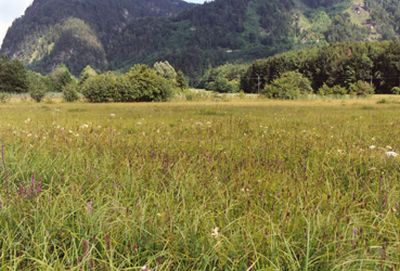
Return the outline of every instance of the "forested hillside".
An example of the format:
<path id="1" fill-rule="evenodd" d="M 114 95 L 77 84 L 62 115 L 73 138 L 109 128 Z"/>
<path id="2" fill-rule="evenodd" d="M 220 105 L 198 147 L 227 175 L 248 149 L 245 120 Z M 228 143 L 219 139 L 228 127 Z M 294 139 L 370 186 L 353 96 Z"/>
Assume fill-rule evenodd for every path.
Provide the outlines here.
<path id="1" fill-rule="evenodd" d="M 100 70 L 111 69 L 123 69 L 135 63 L 144 63 L 151 64 L 160 60 L 167 60 L 173 65 L 193 78 L 198 78 L 208 67 L 230 62 L 245 62 L 275 54 L 282 51 L 345 41 L 363 41 L 386 40 L 397 38 L 400 33 L 400 9 L 397 0 L 224 0 L 218 0 L 202 5 L 190 5 L 180 0 L 89 0 L 84 2 L 77 0 L 36 0 L 23 17 L 15 22 L 7 35 L 1 53 L 21 60 L 36 70 L 47 73 L 57 64 L 64 63 L 77 75 L 83 67 L 89 64 Z"/>
<path id="2" fill-rule="evenodd" d="M 19 59 L 36 70 L 43 72 L 49 72 L 58 64 L 65 63 L 74 74 L 78 74 L 88 63 L 98 69 L 108 69 L 108 60 L 113 58 L 107 53 L 113 46 L 112 41 L 128 24 L 142 17 L 167 17 L 194 6 L 181 0 L 70 0 L 35 0 L 32 5 L 26 10 L 25 15 L 15 21 L 5 37 L 1 51 L 2 54 Z"/>
<path id="3" fill-rule="evenodd" d="M 394 88 L 400 86 L 400 42 L 347 42 L 322 47 L 289 52 L 278 55 L 265 59 L 257 61 L 250 66 L 246 73 L 242 75 L 241 84 L 241 88 L 247 92 L 258 92 L 283 74 L 289 71 L 298 71 L 308 78 L 312 83 L 313 90 L 317 90 L 326 85 L 329 87 L 337 86 L 344 87 L 348 87 L 355 82 L 362 81 L 371 83 L 376 89 L 376 93 L 391 93 Z"/>

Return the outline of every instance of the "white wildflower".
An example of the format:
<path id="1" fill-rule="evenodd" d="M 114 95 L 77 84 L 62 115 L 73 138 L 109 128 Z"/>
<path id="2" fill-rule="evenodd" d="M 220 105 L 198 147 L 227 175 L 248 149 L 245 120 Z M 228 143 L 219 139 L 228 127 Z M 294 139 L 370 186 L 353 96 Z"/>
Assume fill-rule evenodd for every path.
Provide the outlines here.
<path id="1" fill-rule="evenodd" d="M 374 145 L 372 145 L 368 147 L 370 148 L 368 149 L 372 150 L 376 149 L 376 146 Z"/>
<path id="2" fill-rule="evenodd" d="M 216 228 L 212 229 L 211 237 L 212 236 L 216 238 L 218 238 L 220 234 L 220 232 L 218 231 L 220 231 L 219 227 L 214 227 Z"/>
<path id="3" fill-rule="evenodd" d="M 111 118 L 115 118 L 116 116 L 116 114 L 115 113 L 111 113 L 110 116 Z"/>
<path id="4" fill-rule="evenodd" d="M 151 271 L 150 267 L 149 269 L 146 265 L 142 267 L 141 270 L 142 271 Z"/>
<path id="5" fill-rule="evenodd" d="M 399 154 L 393 151 L 388 151 L 385 153 L 387 157 L 398 157 L 399 155 Z"/>
<path id="6" fill-rule="evenodd" d="M 24 123 L 27 124 L 31 122 L 31 119 L 29 118 L 25 120 Z"/>

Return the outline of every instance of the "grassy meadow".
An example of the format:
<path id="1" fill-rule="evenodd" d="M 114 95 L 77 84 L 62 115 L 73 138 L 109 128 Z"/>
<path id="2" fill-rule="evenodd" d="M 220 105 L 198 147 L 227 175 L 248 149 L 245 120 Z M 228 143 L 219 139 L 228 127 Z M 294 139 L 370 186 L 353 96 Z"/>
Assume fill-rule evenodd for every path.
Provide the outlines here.
<path id="1" fill-rule="evenodd" d="M 390 157 L 390 151 L 400 151 L 400 98 L 373 97 L 368 99 L 287 101 L 245 100 L 135 104 L 34 103 L 15 100 L 0 106 L 0 138 L 3 149 L 0 164 L 0 270 L 262 270 L 266 271 L 279 270 L 400 270 L 400 157 Z"/>

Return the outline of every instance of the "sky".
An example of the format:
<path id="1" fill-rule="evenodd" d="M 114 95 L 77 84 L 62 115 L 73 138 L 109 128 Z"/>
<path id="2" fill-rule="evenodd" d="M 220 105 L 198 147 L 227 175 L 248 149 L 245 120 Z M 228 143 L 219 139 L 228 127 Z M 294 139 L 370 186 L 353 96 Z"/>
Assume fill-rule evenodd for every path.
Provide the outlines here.
<path id="1" fill-rule="evenodd" d="M 24 14 L 25 9 L 34 1 L 32 0 L 0 0 L 0 46 L 1 46 L 4 36 L 5 36 L 8 29 L 11 25 L 14 20 Z M 203 0 L 187 0 L 187 2 L 199 3 L 203 3 L 205 1 Z"/>

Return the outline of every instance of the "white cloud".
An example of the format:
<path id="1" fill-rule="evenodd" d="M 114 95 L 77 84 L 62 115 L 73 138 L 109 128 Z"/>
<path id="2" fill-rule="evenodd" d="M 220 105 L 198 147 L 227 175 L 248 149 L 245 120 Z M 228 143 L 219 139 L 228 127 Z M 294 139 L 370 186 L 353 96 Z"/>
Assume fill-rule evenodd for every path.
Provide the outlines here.
<path id="1" fill-rule="evenodd" d="M 0 45 L 0 47 L 3 39 L 3 38 L 6 34 L 7 30 L 9 26 L 9 23 L 7 22 L 0 21 Z"/>
<path id="2" fill-rule="evenodd" d="M 0 45 L 1 45 L 4 37 L 9 27 L 12 24 L 13 20 L 17 18 L 22 15 L 27 7 L 31 4 L 33 0 L 0 0 Z"/>

